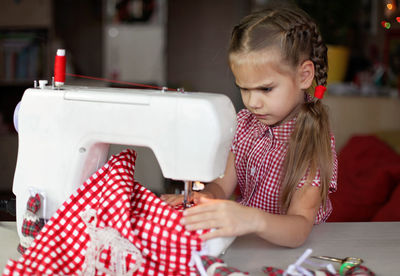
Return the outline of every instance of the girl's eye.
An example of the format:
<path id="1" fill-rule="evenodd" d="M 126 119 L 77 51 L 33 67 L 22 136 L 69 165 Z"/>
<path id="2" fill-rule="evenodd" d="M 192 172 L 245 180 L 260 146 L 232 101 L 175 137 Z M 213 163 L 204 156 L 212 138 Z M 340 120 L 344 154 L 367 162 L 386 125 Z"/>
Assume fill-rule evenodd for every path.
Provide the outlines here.
<path id="1" fill-rule="evenodd" d="M 274 88 L 270 87 L 263 87 L 262 89 L 261 87 L 261 91 L 268 93 L 269 92 Z"/>

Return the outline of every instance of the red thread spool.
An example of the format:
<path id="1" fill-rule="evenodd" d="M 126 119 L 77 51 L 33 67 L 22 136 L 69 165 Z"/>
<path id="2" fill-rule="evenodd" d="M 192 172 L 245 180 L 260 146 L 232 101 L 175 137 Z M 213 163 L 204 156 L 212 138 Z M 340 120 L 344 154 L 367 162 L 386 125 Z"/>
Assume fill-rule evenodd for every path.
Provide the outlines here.
<path id="1" fill-rule="evenodd" d="M 55 59 L 54 68 L 54 76 L 55 86 L 59 86 L 58 87 L 63 85 L 65 81 L 66 62 L 65 49 L 58 49 L 57 52 Z"/>

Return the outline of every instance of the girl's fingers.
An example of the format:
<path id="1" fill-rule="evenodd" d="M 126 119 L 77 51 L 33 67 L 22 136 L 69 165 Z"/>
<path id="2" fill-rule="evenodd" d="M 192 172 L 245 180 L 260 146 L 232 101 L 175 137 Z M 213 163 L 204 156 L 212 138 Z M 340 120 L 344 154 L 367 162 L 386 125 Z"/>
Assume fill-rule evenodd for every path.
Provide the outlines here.
<path id="1" fill-rule="evenodd" d="M 223 215 L 214 209 L 208 206 L 200 205 L 198 206 L 189 208 L 184 211 L 184 215 L 181 221 L 182 224 L 185 225 L 186 229 L 190 231 L 194 230 L 205 229 L 218 228 L 223 227 L 226 223 Z"/>
<path id="2" fill-rule="evenodd" d="M 175 206 L 183 203 L 184 196 L 181 194 L 164 194 L 160 196 L 160 199 L 164 201 L 171 206 Z M 198 203 L 202 200 L 200 199 L 209 196 L 201 193 L 196 192 L 192 192 L 189 201 L 193 201 L 196 204 L 200 204 Z"/>
<path id="3" fill-rule="evenodd" d="M 206 221 L 203 221 L 191 224 L 185 226 L 187 231 L 193 231 L 207 229 L 214 229 L 200 236 L 201 239 L 206 240 L 219 237 L 230 237 L 234 235 L 231 230 L 230 227 L 225 227 L 217 220 L 210 220 Z"/>
<path id="4" fill-rule="evenodd" d="M 193 192 L 193 201 L 196 205 L 201 204 L 202 200 L 202 199 L 207 198 L 213 198 L 213 195 L 208 192 Z"/>
<path id="5" fill-rule="evenodd" d="M 170 201 L 169 200 L 169 205 L 173 207 L 174 206 L 181 204 L 182 204 L 183 200 L 183 198 L 179 197 L 178 197 L 174 199 Z"/>
<path id="6" fill-rule="evenodd" d="M 206 234 L 201 238 L 208 239 L 216 237 L 229 236 L 236 236 L 254 232 L 257 227 L 257 221 L 251 213 L 249 213 L 250 207 L 241 206 L 240 204 L 226 200 L 219 200 L 204 198 L 202 198 L 199 205 L 185 210 L 183 216 L 182 222 L 185 226 L 187 230 L 212 229 L 217 229 L 208 234 Z"/>
<path id="7" fill-rule="evenodd" d="M 183 197 L 182 195 L 170 194 L 164 194 L 160 196 L 160 199 L 164 201 L 166 203 L 171 206 L 175 206 L 181 204 L 183 201 Z"/>
<path id="8" fill-rule="evenodd" d="M 187 215 L 185 214 L 186 210 L 184 211 L 184 215 L 181 221 L 184 225 L 194 224 L 197 223 L 207 221 L 211 221 L 218 220 L 218 216 L 214 215 L 216 214 L 212 212 L 201 212 L 189 215 Z"/>
<path id="9" fill-rule="evenodd" d="M 199 230 L 204 229 L 210 229 L 219 227 L 219 223 L 218 221 L 213 219 L 205 220 L 201 220 L 194 222 L 185 222 L 186 218 L 184 218 L 182 223 L 185 225 L 186 230 L 191 231 Z"/>
<path id="10" fill-rule="evenodd" d="M 207 197 L 201 197 L 200 200 L 199 204 L 193 207 L 187 209 L 183 212 L 184 216 L 190 216 L 203 213 L 206 212 L 216 212 L 216 213 L 223 210 L 224 206 L 224 201 L 206 198 Z"/>
<path id="11" fill-rule="evenodd" d="M 227 237 L 230 235 L 226 235 L 223 230 L 224 229 L 215 229 L 217 230 L 207 232 L 207 233 L 200 236 L 201 239 L 205 241 L 215 238 L 222 237 Z"/>
<path id="12" fill-rule="evenodd" d="M 199 196 L 199 204 L 201 204 L 213 202 L 213 199 L 211 199 L 205 196 L 201 196 L 200 198 Z"/>

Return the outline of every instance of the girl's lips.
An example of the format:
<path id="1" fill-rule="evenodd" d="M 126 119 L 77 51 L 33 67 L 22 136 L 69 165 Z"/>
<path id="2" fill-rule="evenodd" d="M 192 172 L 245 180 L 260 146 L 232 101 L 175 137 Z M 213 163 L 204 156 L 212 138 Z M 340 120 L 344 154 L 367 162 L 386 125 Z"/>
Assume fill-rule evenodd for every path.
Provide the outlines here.
<path id="1" fill-rule="evenodd" d="M 263 119 L 267 117 L 267 115 L 265 114 L 254 114 L 254 116 L 258 119 Z"/>

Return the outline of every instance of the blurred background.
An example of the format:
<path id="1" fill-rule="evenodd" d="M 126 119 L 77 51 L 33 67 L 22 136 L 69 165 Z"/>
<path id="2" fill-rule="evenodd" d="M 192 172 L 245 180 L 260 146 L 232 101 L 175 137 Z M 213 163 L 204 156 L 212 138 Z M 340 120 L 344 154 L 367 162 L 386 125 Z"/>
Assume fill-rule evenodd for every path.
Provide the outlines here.
<path id="1" fill-rule="evenodd" d="M 400 170 L 393 169 L 393 164 L 397 164 L 400 150 L 400 0 L 327 0 L 323 1 L 301 0 L 283 1 L 261 0 L 54 0 L 0 0 L 0 200 L 13 198 L 12 185 L 18 146 L 18 139 L 13 123 L 14 109 L 26 88 L 32 87 L 34 80 L 45 79 L 51 81 L 56 50 L 60 48 L 66 49 L 68 73 L 175 88 L 182 87 L 187 91 L 219 92 L 229 96 L 237 110 L 244 108 L 227 63 L 227 50 L 231 29 L 244 16 L 250 12 L 276 3 L 297 5 L 305 10 L 317 21 L 328 48 L 329 62 L 328 95 L 325 100 L 331 115 L 331 127 L 336 136 L 337 150 L 343 157 L 349 155 L 339 168 L 340 176 L 339 187 L 349 185 L 356 189 L 360 174 L 367 179 L 376 178 L 369 191 L 373 194 L 382 186 L 382 179 L 390 179 L 388 187 L 380 198 L 372 197 L 372 201 L 364 203 L 356 202 L 356 210 L 367 204 L 377 207 L 362 218 L 341 218 L 337 220 L 371 220 L 380 209 L 395 199 L 391 196 L 397 192 L 400 198 Z M 144 174 L 138 176 L 142 182 L 152 185 L 156 193 L 166 192 L 166 185 L 150 149 L 139 149 L 146 157 L 137 165 Z M 122 86 L 111 83 L 67 76 L 66 83 L 71 85 Z M 379 147 L 375 144 L 368 143 L 371 139 L 386 149 L 391 158 L 386 160 L 381 150 L 371 153 L 369 149 Z M 110 153 L 117 152 L 122 148 L 115 144 Z M 368 172 L 376 172 L 378 176 L 364 175 Z M 3 214 L 3 219 L 12 219 L 8 214 Z M 385 164 L 391 164 L 390 173 Z M 358 162 L 367 159 L 369 163 Z M 394 208 L 400 210 L 399 203 Z"/>

